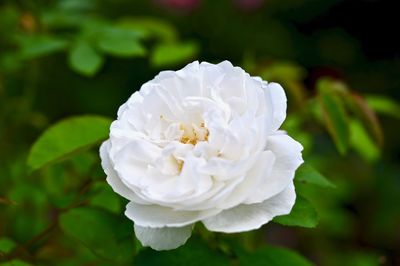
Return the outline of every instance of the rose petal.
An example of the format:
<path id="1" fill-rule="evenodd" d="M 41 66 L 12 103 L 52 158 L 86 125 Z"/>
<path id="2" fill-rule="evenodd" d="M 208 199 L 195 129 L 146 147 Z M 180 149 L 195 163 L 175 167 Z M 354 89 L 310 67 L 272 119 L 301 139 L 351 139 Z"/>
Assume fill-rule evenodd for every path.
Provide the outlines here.
<path id="1" fill-rule="evenodd" d="M 264 177 L 260 181 L 256 190 L 252 192 L 248 199 L 243 203 L 248 204 L 259 203 L 274 196 L 286 188 L 293 179 L 295 174 L 295 170 L 303 163 L 301 152 L 303 148 L 299 143 L 287 135 L 285 134 L 280 134 L 267 137 L 267 144 L 266 149 L 270 151 L 275 155 L 275 161 L 270 171 L 265 173 Z"/>
<path id="2" fill-rule="evenodd" d="M 174 249 L 184 244 L 188 240 L 191 235 L 193 225 L 190 225 L 182 227 L 169 227 L 157 228 L 143 227 L 135 224 L 134 229 L 136 237 L 139 239 L 143 246 L 148 246 L 158 251 L 163 250 L 167 250 Z"/>
<path id="3" fill-rule="evenodd" d="M 170 227 L 180 227 L 188 225 L 212 216 L 220 212 L 221 210 L 192 211 L 180 211 L 170 208 L 157 205 L 144 205 L 130 202 L 126 207 L 125 215 L 130 219 L 136 224 L 141 226 L 146 227 L 158 228 L 167 226 Z"/>
<path id="4" fill-rule="evenodd" d="M 286 118 L 287 100 L 285 93 L 282 87 L 282 86 L 277 83 L 268 83 L 264 82 L 265 92 L 267 99 L 267 103 L 270 104 L 272 113 L 272 119 L 270 129 L 271 127 L 271 131 L 275 131 L 278 130 Z"/>
<path id="5" fill-rule="evenodd" d="M 112 164 L 109 157 L 110 142 L 109 140 L 104 142 L 103 142 L 100 148 L 100 150 L 101 164 L 107 176 L 107 181 L 114 191 L 129 200 L 137 203 L 146 204 L 146 202 L 140 198 L 131 190 L 119 179 L 117 174 L 113 168 Z"/>
<path id="6" fill-rule="evenodd" d="M 229 197 L 223 199 L 217 206 L 222 209 L 228 209 L 238 205 L 242 203 L 247 198 L 257 189 L 257 185 L 260 184 L 262 179 L 265 174 L 269 172 L 275 160 L 274 154 L 270 151 L 264 151 L 258 156 L 258 160 L 253 164 L 251 169 L 246 175 L 242 182 L 236 185 L 235 189 L 230 193 Z"/>
<path id="7" fill-rule="evenodd" d="M 296 195 L 293 183 L 291 183 L 286 189 L 277 195 L 261 203 L 247 205 L 243 204 L 233 208 L 224 211 L 213 217 L 202 220 L 207 229 L 211 231 L 230 233 L 247 231 L 257 229 L 271 220 L 275 217 L 275 216 L 289 214 L 295 202 Z"/>

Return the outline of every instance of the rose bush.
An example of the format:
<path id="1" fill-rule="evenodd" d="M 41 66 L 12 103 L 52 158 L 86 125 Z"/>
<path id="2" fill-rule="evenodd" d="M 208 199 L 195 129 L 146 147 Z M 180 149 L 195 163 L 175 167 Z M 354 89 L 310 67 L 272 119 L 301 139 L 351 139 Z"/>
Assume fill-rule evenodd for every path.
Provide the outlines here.
<path id="1" fill-rule="evenodd" d="M 278 83 L 268 83 L 257 77 L 252 77 L 239 67 L 234 67 L 229 61 L 218 64 L 193 62 L 179 71 L 163 71 L 152 80 L 146 83 L 119 108 L 117 120 L 111 124 L 109 139 L 102 144 L 100 151 L 102 166 L 107 176 L 107 181 L 116 192 L 130 201 L 124 214 L 134 222 L 135 234 L 142 244 L 157 250 L 173 249 L 185 243 L 190 236 L 194 224 L 200 220 L 208 230 L 219 232 L 241 232 L 256 229 L 268 222 L 275 216 L 287 214 L 292 210 L 296 196 L 293 181 L 295 171 L 302 162 L 301 145 L 279 129 L 286 116 L 286 95 Z"/>

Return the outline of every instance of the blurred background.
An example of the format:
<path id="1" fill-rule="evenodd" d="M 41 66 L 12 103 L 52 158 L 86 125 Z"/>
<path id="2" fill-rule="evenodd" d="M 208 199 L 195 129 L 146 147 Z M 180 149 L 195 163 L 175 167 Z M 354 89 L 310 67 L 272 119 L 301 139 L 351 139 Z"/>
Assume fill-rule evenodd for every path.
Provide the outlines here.
<path id="1" fill-rule="evenodd" d="M 314 206 L 318 213 L 319 224 L 314 228 L 286 227 L 272 222 L 258 231 L 236 236 L 250 250 L 268 244 L 291 248 L 317 265 L 400 265 L 400 143 L 399 134 L 400 104 L 400 41 L 396 36 L 399 24 L 395 1 L 361 0 L 346 1 L 332 0 L 148 0 L 1 0 L 0 5 L 0 264 L 17 258 L 33 265 L 114 265 L 90 253 L 85 245 L 79 245 L 59 228 L 57 217 L 67 208 L 83 204 L 107 209 L 112 213 L 123 213 L 124 202 L 113 194 L 105 184 L 95 148 L 63 162 L 29 174 L 25 163 L 31 146 L 48 126 L 66 117 L 85 114 L 95 114 L 115 118 L 117 109 L 132 93 L 162 70 L 169 69 L 176 70 L 194 60 L 217 62 L 228 60 L 249 72 L 270 81 L 278 81 L 285 87 L 289 100 L 289 116 L 283 127 L 304 145 L 304 158 L 335 184 L 335 189 L 321 188 L 299 184 L 297 188 Z M 340 111 L 331 110 L 324 97 L 331 94 Z M 232 240 L 227 236 L 217 236 L 221 244 Z M 202 237 L 211 242 L 209 236 Z"/>

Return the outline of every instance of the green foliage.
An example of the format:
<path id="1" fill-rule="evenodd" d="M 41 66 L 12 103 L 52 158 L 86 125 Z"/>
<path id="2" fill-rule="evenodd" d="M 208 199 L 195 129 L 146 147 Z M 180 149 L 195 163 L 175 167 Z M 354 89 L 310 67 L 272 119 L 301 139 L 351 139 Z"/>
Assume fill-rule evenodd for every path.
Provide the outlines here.
<path id="1" fill-rule="evenodd" d="M 351 133 L 350 142 L 351 146 L 358 152 L 361 157 L 368 161 L 376 161 L 380 156 L 380 151 L 376 144 L 372 139 L 361 123 L 353 119 L 350 124 L 350 129 Z"/>
<path id="2" fill-rule="evenodd" d="M 23 59 L 31 59 L 52 54 L 66 49 L 68 44 L 66 40 L 61 39 L 46 35 L 39 35 L 35 36 L 21 36 L 18 38 L 18 42 L 21 47 L 20 56 Z"/>
<path id="3" fill-rule="evenodd" d="M 306 75 L 306 70 L 300 66 L 290 62 L 276 62 L 263 69 L 261 73 L 261 76 L 267 80 L 286 80 L 284 81 L 293 80 L 303 80 Z"/>
<path id="4" fill-rule="evenodd" d="M 132 224 L 124 217 L 115 215 L 99 209 L 83 207 L 70 210 L 60 216 L 60 225 L 63 231 L 69 236 L 79 241 L 97 255 L 108 260 L 122 262 L 130 260 L 134 254 L 134 248 Z"/>
<path id="5" fill-rule="evenodd" d="M 131 28 L 113 27 L 108 27 L 100 32 L 100 34 L 97 38 L 97 45 L 99 49 L 105 53 L 116 56 L 123 57 L 128 57 L 143 56 L 146 54 L 146 50 L 140 42 L 142 35 L 140 31 L 129 29 Z"/>
<path id="6" fill-rule="evenodd" d="M 72 69 L 81 74 L 90 77 L 97 73 L 102 66 L 104 62 L 103 58 L 88 42 L 84 40 L 80 40 L 73 46 L 69 52 L 69 63 Z"/>
<path id="7" fill-rule="evenodd" d="M 0 263 L 0 266 L 32 266 L 32 264 L 30 264 L 21 260 L 17 259 L 3 263 Z"/>
<path id="8" fill-rule="evenodd" d="M 309 228 L 313 228 L 317 226 L 318 222 L 318 215 L 315 209 L 311 203 L 306 199 L 297 195 L 295 204 L 291 210 L 290 214 L 276 217 L 272 220 L 280 224 L 290 226 L 297 226 Z"/>
<path id="9" fill-rule="evenodd" d="M 142 250 L 138 255 L 135 262 L 137 266 L 164 266 L 170 265 L 183 266 L 190 265 L 197 266 L 201 266 L 205 264 L 212 266 L 219 266 L 230 265 L 228 257 L 215 250 L 210 249 L 210 247 L 205 243 L 197 239 L 192 238 L 183 246 L 175 250 L 169 251 L 164 251 L 158 252 L 147 248 Z"/>
<path id="10" fill-rule="evenodd" d="M 194 58 L 198 51 L 198 47 L 195 43 L 191 42 L 179 44 L 171 43 L 159 44 L 155 49 L 152 54 L 151 61 L 154 66 L 161 67 L 175 65 L 183 62 L 187 62 Z"/>
<path id="11" fill-rule="evenodd" d="M 111 120 L 107 118 L 96 116 L 83 116 L 66 119 L 56 124 L 43 133 L 31 148 L 28 159 L 28 165 L 31 170 L 36 170 L 44 166 L 65 158 L 69 156 L 75 152 L 89 148 L 93 145 L 97 144 L 108 136 L 108 132 Z"/>
<path id="12" fill-rule="evenodd" d="M 121 213 L 122 208 L 120 198 L 111 188 L 109 185 L 103 182 L 98 182 L 94 184 L 93 184 L 91 188 L 93 192 L 94 195 L 90 198 L 89 203 L 91 206 L 95 206 L 99 208 L 104 208 L 109 211 L 117 214 Z"/>
<path id="13" fill-rule="evenodd" d="M 336 83 L 333 81 L 327 79 L 319 80 L 318 86 L 319 97 L 318 99 L 322 109 L 324 117 L 324 121 L 328 131 L 332 137 L 335 143 L 338 150 L 341 154 L 345 154 L 347 152 L 349 139 L 349 130 L 348 125 L 347 116 L 342 99 L 337 94 L 335 90 L 340 84 Z"/>
<path id="14" fill-rule="evenodd" d="M 276 266 L 286 265 L 297 266 L 309 266 L 314 265 L 303 257 L 297 253 L 293 251 L 284 248 L 269 246 L 260 249 L 253 253 L 248 253 L 240 252 L 239 257 L 240 265 L 247 266 L 257 266 L 261 265 Z"/>
<path id="15" fill-rule="evenodd" d="M 366 129 L 367 134 L 371 136 L 376 144 L 380 146 L 383 144 L 383 134 L 381 126 L 375 113 L 372 109 L 364 99 L 363 97 L 354 93 L 350 95 L 346 95 L 351 109 L 352 109 L 358 119 L 362 122 L 362 126 Z"/>
<path id="16" fill-rule="evenodd" d="M 0 238 L 0 254 L 4 254 L 8 253 L 16 247 L 16 243 L 12 240 L 8 238 L 4 237 Z"/>
<path id="17" fill-rule="evenodd" d="M 307 163 L 303 163 L 297 170 L 295 180 L 301 182 L 313 184 L 321 187 L 328 188 L 335 188 L 336 186 L 321 174 L 314 168 L 309 164 Z"/>
<path id="18" fill-rule="evenodd" d="M 397 119 L 400 119 L 400 104 L 395 101 L 394 100 L 384 96 L 378 95 L 369 95 L 365 98 L 369 106 L 377 112 L 383 114 L 391 116 Z"/>
<path id="19" fill-rule="evenodd" d="M 119 21 L 119 24 L 124 27 L 131 28 L 145 32 L 154 37 L 162 41 L 170 42 L 178 40 L 178 35 L 175 28 L 167 22 L 155 17 L 137 17 L 133 18 L 131 17 L 129 18 L 124 18 Z"/>
<path id="20" fill-rule="evenodd" d="M 104 63 L 104 58 L 103 54 L 115 57 L 130 58 L 150 56 L 152 62 L 156 66 L 179 64 L 193 59 L 199 48 L 196 42 L 180 42 L 175 28 L 164 20 L 156 17 L 124 17 L 116 21 L 111 21 L 103 17 L 83 14 L 93 8 L 93 4 L 83 5 L 79 4 L 69 7 L 69 4 L 59 4 L 40 12 L 37 17 L 32 13 L 28 12 L 21 15 L 23 30 L 18 30 L 20 15 L 16 9 L 4 9 L 4 31 L 8 33 L 10 28 L 17 32 L 8 38 L 9 46 L 15 46 L 19 49 L 13 49 L 0 58 L 0 67 L 11 71 L 15 71 L 21 68 L 23 64 L 17 64 L 21 60 L 35 59 L 66 51 L 68 56 L 68 66 L 77 73 L 91 78 L 100 70 Z M 147 52 L 155 50 L 153 55 Z M 63 3 L 72 3 L 70 0 Z M 146 39 L 151 41 L 145 43 Z"/>

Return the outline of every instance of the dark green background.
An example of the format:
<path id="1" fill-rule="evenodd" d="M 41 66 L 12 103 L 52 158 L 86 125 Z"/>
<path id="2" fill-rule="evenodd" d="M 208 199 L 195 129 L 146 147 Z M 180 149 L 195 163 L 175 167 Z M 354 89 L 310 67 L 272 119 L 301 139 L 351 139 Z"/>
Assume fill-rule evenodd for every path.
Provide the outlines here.
<path id="1" fill-rule="evenodd" d="M 19 1 L 3 0 L 0 4 L 0 265 L 22 265 L 16 259 L 35 265 L 177 265 L 204 259 L 202 264 L 265 265 L 309 265 L 300 258 L 270 245 L 290 248 L 317 265 L 400 265 L 400 221 L 399 130 L 400 108 L 398 104 L 400 83 L 400 45 L 397 36 L 397 10 L 391 1 L 277 0 L 223 0 L 219 1 L 171 0 L 138 1 L 126 0 L 97 0 Z M 123 215 L 124 201 L 112 193 L 104 181 L 105 177 L 100 167 L 96 146 L 67 160 L 31 173 L 26 164 L 31 145 L 47 127 L 63 118 L 77 115 L 94 114 L 115 118 L 118 107 L 145 82 L 164 69 L 177 69 L 194 60 L 217 62 L 229 60 L 254 75 L 281 82 L 287 91 L 289 102 L 289 115 L 283 127 L 305 146 L 304 158 L 336 185 L 336 189 L 316 187 L 298 182 L 297 190 L 314 205 L 318 212 L 319 222 L 317 228 L 286 227 L 273 222 L 254 232 L 230 235 L 209 233 L 200 226 L 196 227 L 194 235 L 186 246 L 175 251 L 158 253 L 141 247 L 134 238 L 132 225 Z M 376 126 L 368 119 L 358 131 L 355 124 L 351 124 L 351 135 L 345 130 L 340 138 L 340 130 L 355 119 L 362 120 L 355 109 L 346 106 L 346 121 L 335 108 L 346 102 L 350 94 L 361 96 L 377 114 L 379 121 Z M 348 94 L 343 94 L 328 82 L 325 90 L 319 81 L 327 78 L 339 80 Z M 376 127 L 383 129 L 383 143 L 374 134 Z M 105 224 L 94 225 L 90 217 L 101 217 Z M 346 151 L 340 149 L 341 141 L 345 141 Z M 329 129 L 330 122 L 338 132 Z M 117 225 L 118 232 L 111 231 Z"/>

